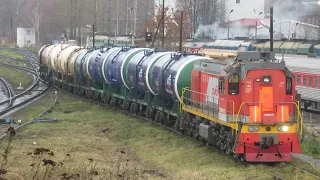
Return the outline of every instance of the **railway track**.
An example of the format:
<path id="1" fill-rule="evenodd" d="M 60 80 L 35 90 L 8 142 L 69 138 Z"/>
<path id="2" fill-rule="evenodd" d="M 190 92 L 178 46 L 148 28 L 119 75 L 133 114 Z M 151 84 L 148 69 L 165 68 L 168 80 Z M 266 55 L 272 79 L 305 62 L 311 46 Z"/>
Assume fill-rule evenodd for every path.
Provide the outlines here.
<path id="1" fill-rule="evenodd" d="M 23 67 L 10 64 L 6 63 L 0 63 L 0 66 L 2 66 L 17 70 L 23 71 L 27 73 L 32 75 L 33 79 L 33 81 L 31 85 L 24 91 L 19 94 L 13 96 L 7 100 L 2 102 L 0 102 L 0 116 L 2 116 L 11 112 L 22 106 L 27 104 L 41 96 L 51 87 L 47 85 L 47 84 L 40 79 L 38 74 L 37 67 L 39 66 L 35 56 L 30 53 L 24 52 L 19 50 L 15 50 L 18 52 L 22 54 L 31 67 Z M 3 86 L 7 87 L 8 83 L 7 85 Z M 15 60 L 17 59 L 12 58 Z"/>
<path id="2" fill-rule="evenodd" d="M 175 129 L 154 121 L 137 114 L 133 114 L 125 110 L 123 110 L 116 108 L 104 103 L 91 100 L 92 99 L 86 99 L 86 100 L 109 108 L 115 111 L 118 111 L 123 113 L 127 115 L 133 116 L 139 119 L 147 122 L 151 122 L 154 125 L 158 126 L 163 127 L 171 132 L 172 132 L 180 136 L 186 136 L 186 135 Z M 37 64 L 35 65 L 34 63 L 37 58 L 33 55 L 27 52 L 20 51 L 18 52 L 22 53 L 25 58 L 28 59 L 29 63 L 32 67 L 33 68 L 20 67 L 12 65 L 5 63 L 0 63 L 0 65 L 3 65 L 8 67 L 11 68 L 28 72 L 35 75 L 36 77 L 37 83 L 43 83 L 39 77 L 38 76 L 37 68 Z M 294 169 L 302 173 L 308 174 L 309 175 L 315 178 L 319 178 L 320 180 L 320 177 L 315 174 L 312 173 L 295 166 L 291 165 L 288 166 L 290 166 Z M 277 174 L 271 172 L 267 172 L 273 179 L 280 180 L 284 180 L 287 178 L 284 178 Z M 55 86 L 56 88 L 68 93 L 72 95 L 73 96 L 80 97 L 60 88 Z M 189 138 L 194 140 L 194 138 L 187 136 Z M 40 93 L 38 94 L 41 94 L 46 91 L 45 90 Z M 49 88 L 49 86 L 46 87 Z M 27 103 L 26 100 L 25 103 Z"/>
<path id="3" fill-rule="evenodd" d="M 0 105 L 7 103 L 7 107 L 6 105 L 5 109 L 11 106 L 12 106 L 13 102 L 14 94 L 14 92 L 12 88 L 9 84 L 4 78 L 0 77 L 0 81 L 3 85 L 3 87 L 4 87 L 8 97 L 9 98 L 5 101 L 7 102 L 2 103 L 1 101 Z"/>
<path id="4" fill-rule="evenodd" d="M 133 114 L 127 111 L 128 110 L 123 110 L 109 105 L 102 102 L 100 102 L 90 99 L 88 99 L 78 95 L 76 95 L 59 87 L 54 85 L 53 87 L 60 90 L 61 91 L 70 94 L 71 96 L 83 99 L 88 102 L 105 107 L 106 107 L 111 110 L 116 112 L 120 112 L 124 114 L 129 116 L 134 117 L 144 122 L 146 122 L 150 123 L 155 126 L 163 128 L 179 136 L 189 138 L 187 139 L 193 140 L 197 140 L 192 137 L 188 136 L 180 131 L 177 130 L 173 128 L 154 121 L 154 120 L 144 117 L 138 114 Z M 319 176 L 311 172 L 302 169 L 291 164 L 286 164 L 294 169 L 313 177 L 316 179 L 320 178 Z M 285 178 L 280 175 L 273 172 L 265 172 L 268 174 L 275 180 L 290 180 L 287 178 Z M 253 165 L 251 164 L 246 162 L 242 162 L 241 159 L 236 158 L 239 163 L 242 163 L 247 166 Z M 213 149 L 217 151 L 222 152 L 222 151 L 215 147 L 207 144 L 203 144 L 204 146 L 208 146 L 213 148 Z"/>

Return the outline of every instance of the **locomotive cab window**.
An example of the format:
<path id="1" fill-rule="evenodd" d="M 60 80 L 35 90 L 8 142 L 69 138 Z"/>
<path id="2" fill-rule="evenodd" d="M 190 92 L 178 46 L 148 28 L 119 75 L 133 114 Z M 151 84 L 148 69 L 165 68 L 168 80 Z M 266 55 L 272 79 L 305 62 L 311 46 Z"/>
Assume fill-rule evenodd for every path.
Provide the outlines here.
<path id="1" fill-rule="evenodd" d="M 299 74 L 297 77 L 297 84 L 300 85 L 301 83 L 301 76 Z"/>
<path id="2" fill-rule="evenodd" d="M 229 78 L 228 83 L 228 91 L 229 95 L 238 95 L 239 93 L 239 74 L 234 74 Z"/>
<path id="3" fill-rule="evenodd" d="M 221 95 L 225 95 L 225 80 L 222 78 L 220 78 L 219 81 L 219 94 Z"/>
<path id="4" fill-rule="evenodd" d="M 287 77 L 286 80 L 286 94 L 292 94 L 292 78 Z"/>

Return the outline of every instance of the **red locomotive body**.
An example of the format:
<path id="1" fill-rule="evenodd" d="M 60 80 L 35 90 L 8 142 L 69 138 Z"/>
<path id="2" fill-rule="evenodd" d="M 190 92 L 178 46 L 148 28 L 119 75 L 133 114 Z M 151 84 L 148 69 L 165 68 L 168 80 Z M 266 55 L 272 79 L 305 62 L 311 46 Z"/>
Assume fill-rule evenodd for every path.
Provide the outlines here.
<path id="1" fill-rule="evenodd" d="M 298 138 L 298 132 L 301 128 L 302 122 L 299 105 L 296 101 L 295 83 L 293 74 L 286 68 L 284 63 L 273 62 L 274 53 L 267 53 L 247 52 L 239 53 L 233 65 L 228 65 L 228 60 L 222 61 L 203 61 L 196 64 L 192 74 L 192 87 L 184 91 L 182 110 L 189 114 L 188 118 L 194 123 L 194 119 L 202 119 L 201 123 L 195 124 L 192 127 L 193 134 L 197 134 L 211 144 L 220 147 L 220 149 L 226 152 L 249 162 L 282 162 L 291 160 L 291 153 L 301 153 L 301 150 Z"/>

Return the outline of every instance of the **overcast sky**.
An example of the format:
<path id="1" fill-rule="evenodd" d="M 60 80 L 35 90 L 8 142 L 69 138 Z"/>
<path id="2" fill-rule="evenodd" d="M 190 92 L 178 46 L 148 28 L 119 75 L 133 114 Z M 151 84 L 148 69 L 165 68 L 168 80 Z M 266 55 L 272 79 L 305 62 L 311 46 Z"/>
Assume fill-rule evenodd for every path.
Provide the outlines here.
<path id="1" fill-rule="evenodd" d="M 175 0 L 165 0 L 165 5 L 170 5 L 172 7 L 176 6 L 175 5 Z M 162 4 L 162 1 L 164 0 L 156 0 L 154 1 L 158 4 Z"/>

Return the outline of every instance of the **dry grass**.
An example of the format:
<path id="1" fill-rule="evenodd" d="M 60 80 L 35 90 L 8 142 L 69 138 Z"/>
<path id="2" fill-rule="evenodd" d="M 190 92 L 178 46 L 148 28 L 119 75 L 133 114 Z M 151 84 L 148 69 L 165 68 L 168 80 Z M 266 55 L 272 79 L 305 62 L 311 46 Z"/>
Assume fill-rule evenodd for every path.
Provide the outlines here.
<path id="1" fill-rule="evenodd" d="M 309 176 L 295 171 L 286 165 L 280 164 L 275 166 L 257 165 L 245 166 L 227 156 L 207 147 L 202 146 L 199 142 L 183 137 L 178 136 L 160 127 L 155 127 L 150 124 L 104 107 L 80 100 L 65 94 L 60 93 L 59 102 L 47 117 L 54 117 L 58 118 L 58 123 L 38 124 L 28 126 L 18 133 L 13 141 L 8 161 L 13 164 L 6 167 L 9 172 L 17 174 L 25 179 L 30 179 L 35 172 L 31 170 L 31 164 L 39 162 L 39 158 L 32 158 L 28 153 L 33 152 L 35 148 L 47 148 L 54 152 L 55 156 L 49 158 L 58 164 L 63 161 L 63 167 L 57 167 L 52 176 L 55 180 L 64 173 L 82 177 L 77 179 L 88 179 L 93 175 L 94 179 L 214 179 L 235 179 L 239 180 L 258 179 L 272 179 L 271 172 L 288 179 L 313 179 Z M 15 119 L 29 120 L 38 114 L 49 105 L 53 97 L 49 96 L 27 109 L 14 115 Z M 41 179 L 46 171 L 47 166 L 41 166 L 41 171 L 36 179 Z M 0 141 L 0 151 L 4 153 L 5 141 Z M 11 174 L 11 179 L 18 179 Z M 72 155 L 70 159 L 66 154 Z M 33 142 L 38 143 L 33 146 Z"/>

